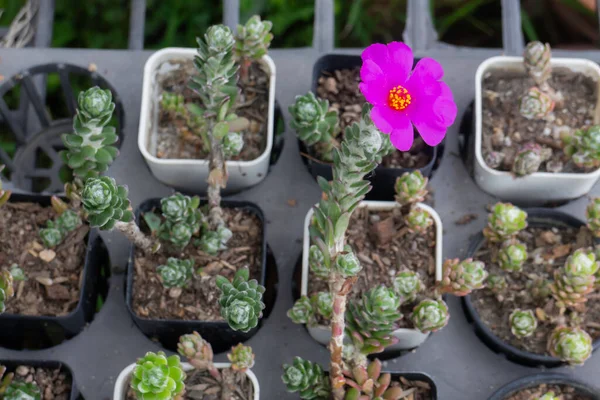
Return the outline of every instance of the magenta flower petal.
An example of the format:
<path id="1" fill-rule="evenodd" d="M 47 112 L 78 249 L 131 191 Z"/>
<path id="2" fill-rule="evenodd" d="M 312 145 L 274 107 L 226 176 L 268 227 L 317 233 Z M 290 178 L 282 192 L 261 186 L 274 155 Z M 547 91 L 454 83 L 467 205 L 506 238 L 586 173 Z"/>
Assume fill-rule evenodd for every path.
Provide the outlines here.
<path id="1" fill-rule="evenodd" d="M 378 64 L 371 60 L 364 61 L 360 72 L 361 80 L 366 83 L 377 82 L 388 82 L 382 68 Z"/>
<path id="2" fill-rule="evenodd" d="M 421 81 L 428 78 L 432 80 L 438 81 L 442 78 L 444 73 L 441 65 L 434 59 L 425 57 L 419 60 L 416 65 L 411 76 L 411 78 Z"/>
<path id="3" fill-rule="evenodd" d="M 414 139 L 414 130 L 412 125 L 409 119 L 406 116 L 405 118 L 399 119 L 393 130 L 390 135 L 391 142 L 398 150 L 403 151 L 409 151 L 412 146 Z"/>
<path id="4" fill-rule="evenodd" d="M 432 126 L 426 121 L 413 121 L 414 124 L 420 135 L 425 143 L 430 146 L 435 146 L 439 144 L 444 138 L 446 134 L 447 127 L 438 127 Z M 401 150 L 400 148 L 397 149 Z"/>
<path id="5" fill-rule="evenodd" d="M 386 45 L 377 43 L 369 46 L 362 52 L 361 57 L 363 61 L 363 64 L 368 60 L 373 62 L 379 66 L 382 70 L 387 68 L 390 60 L 388 53 L 388 49 Z"/>
<path id="6" fill-rule="evenodd" d="M 366 99 L 370 103 L 376 106 L 379 105 L 383 105 L 387 104 L 388 94 L 389 91 L 382 85 L 370 85 L 363 82 L 359 84 L 359 88 Z"/>
<path id="7" fill-rule="evenodd" d="M 382 132 L 388 134 L 392 132 L 394 125 L 396 121 L 396 117 L 392 111 L 387 107 L 381 107 L 375 106 L 371 111 L 370 115 L 373 122 L 378 129 Z"/>
<path id="8" fill-rule="evenodd" d="M 394 85 L 403 84 L 409 76 L 414 60 L 413 53 L 409 46 L 401 42 L 392 42 L 387 45 L 388 54 L 390 61 L 393 65 L 393 67 L 389 69 L 388 76 L 388 80 Z"/>

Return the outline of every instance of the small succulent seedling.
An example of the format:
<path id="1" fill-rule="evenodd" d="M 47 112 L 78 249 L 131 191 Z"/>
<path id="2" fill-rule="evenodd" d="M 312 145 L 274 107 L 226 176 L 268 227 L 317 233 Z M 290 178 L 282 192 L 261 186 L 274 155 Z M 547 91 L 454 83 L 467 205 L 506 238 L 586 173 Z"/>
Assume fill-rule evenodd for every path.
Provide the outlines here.
<path id="1" fill-rule="evenodd" d="M 600 237 L 600 198 L 593 198 L 591 202 L 588 205 L 586 209 L 586 213 L 587 227 L 592 233 L 595 237 Z"/>
<path id="2" fill-rule="evenodd" d="M 563 267 L 554 271 L 554 281 L 551 287 L 552 294 L 557 301 L 558 307 L 574 307 L 587 301 L 586 295 L 595 290 L 595 275 L 598 271 L 599 267 L 595 254 L 591 249 L 579 249 L 569 256 Z"/>
<path id="3" fill-rule="evenodd" d="M 519 147 L 514 159 L 512 167 L 512 172 L 514 176 L 521 177 L 532 174 L 538 171 L 542 163 L 548 160 L 552 155 L 552 149 L 545 148 L 536 143 L 528 142 Z"/>
<path id="4" fill-rule="evenodd" d="M 158 235 L 162 240 L 169 241 L 177 248 L 182 249 L 188 245 L 193 235 L 199 232 L 204 217 L 199 209 L 200 200 L 198 196 L 191 197 L 183 195 L 180 193 L 175 193 L 174 195 L 161 199 L 161 210 L 164 221 L 157 229 Z"/>
<path id="5" fill-rule="evenodd" d="M 318 292 L 310 297 L 304 296 L 301 297 L 295 302 L 293 307 L 288 311 L 287 315 L 294 323 L 301 324 L 305 324 L 309 326 L 314 326 L 317 322 L 316 316 L 319 315 L 326 319 L 330 319 L 332 314 L 333 309 L 332 298 L 330 292 Z"/>
<path id="6" fill-rule="evenodd" d="M 75 230 L 82 222 L 80 217 L 74 210 L 66 210 L 55 220 L 49 220 L 47 223 L 47 227 L 40 230 L 39 235 L 44 245 L 48 248 L 54 247 L 61 243 L 71 231 Z"/>
<path id="7" fill-rule="evenodd" d="M 503 203 L 499 202 L 494 205 L 491 212 L 488 217 L 488 223 L 483 232 L 484 236 L 489 240 L 493 242 L 502 242 L 515 236 L 520 231 L 527 227 L 527 213 L 519 208 L 509 203 Z"/>
<path id="8" fill-rule="evenodd" d="M 421 208 L 417 207 L 412 207 L 405 219 L 406 225 L 409 231 L 413 233 L 424 233 L 435 223 L 429 212 Z"/>
<path id="9" fill-rule="evenodd" d="M 526 47 L 524 51 L 524 64 L 527 71 L 530 76 L 540 88 L 544 92 L 548 93 L 552 91 L 548 83 L 552 73 L 551 60 L 551 49 L 548 43 L 542 43 L 538 41 L 531 41 Z"/>
<path id="10" fill-rule="evenodd" d="M 551 391 L 544 394 L 545 395 L 533 400 L 560 400 L 560 398 L 555 396 L 555 392 Z"/>
<path id="11" fill-rule="evenodd" d="M 6 309 L 6 305 L 7 301 L 11 299 L 14 295 L 13 279 L 14 279 L 12 275 L 9 271 L 5 270 L 0 270 L 0 313 L 3 313 Z"/>
<path id="12" fill-rule="evenodd" d="M 7 203 L 11 195 L 11 192 L 7 190 L 4 190 L 2 186 L 1 174 L 5 167 L 4 165 L 0 164 L 0 207 L 1 207 L 6 203 Z"/>
<path id="13" fill-rule="evenodd" d="M 418 293 L 423 289 L 423 285 L 418 272 L 410 271 L 402 271 L 395 276 L 393 280 L 393 288 L 400 298 L 401 303 L 404 303 L 414 301 L 416 298 Z"/>
<path id="14" fill-rule="evenodd" d="M 427 188 L 428 178 L 424 177 L 418 169 L 414 171 L 405 173 L 396 180 L 395 185 L 395 200 L 402 205 L 406 205 L 424 201 L 425 198 L 428 192 Z"/>
<path id="15" fill-rule="evenodd" d="M 1 396 L 3 400 L 41 400 L 42 396 L 41 390 L 38 385 L 34 382 L 27 382 L 20 380 L 12 378 L 9 384 L 5 388 L 3 396 Z"/>
<path id="16" fill-rule="evenodd" d="M 227 356 L 231 363 L 231 367 L 234 371 L 241 372 L 245 372 L 254 366 L 255 356 L 250 346 L 245 346 L 240 343 L 232 348 L 231 351 Z"/>
<path id="17" fill-rule="evenodd" d="M 548 350 L 551 355 L 567 362 L 573 365 L 581 365 L 590 357 L 593 349 L 592 344 L 592 339 L 589 334 L 580 328 L 575 328 L 559 326 L 552 333 L 548 342 Z"/>
<path id="18" fill-rule="evenodd" d="M 181 335 L 177 346 L 179 354 L 187 359 L 190 364 L 196 369 L 200 371 L 208 371 L 211 376 L 220 381 L 221 377 L 219 370 L 214 366 L 213 361 L 214 354 L 211 345 L 201 337 L 199 333 L 194 331 L 192 334 Z"/>
<path id="19" fill-rule="evenodd" d="M 498 253 L 498 265 L 504 270 L 508 272 L 518 272 L 522 271 L 522 268 L 528 257 L 527 248 L 525 244 L 517 240 L 508 240 L 503 244 Z"/>
<path id="20" fill-rule="evenodd" d="M 311 245 L 309 249 L 309 266 L 311 271 L 318 277 L 324 279 L 328 278 L 330 271 L 330 267 L 325 264 L 324 256 L 320 248 L 316 245 Z"/>
<path id="21" fill-rule="evenodd" d="M 11 265 L 10 271 L 9 271 L 14 281 L 23 281 L 27 280 L 27 278 L 24 272 L 19 266 L 17 263 Z"/>
<path id="22" fill-rule="evenodd" d="M 531 87 L 528 92 L 521 97 L 519 111 L 522 116 L 528 119 L 534 119 L 538 120 L 547 118 L 553 110 L 555 104 L 551 97 L 545 93 L 541 91 L 536 87 Z"/>
<path id="23" fill-rule="evenodd" d="M 222 293 L 219 299 L 221 314 L 233 330 L 239 330 L 243 332 L 247 332 L 257 326 L 263 310 L 266 307 L 262 301 L 262 296 L 266 289 L 254 279 L 249 280 L 249 273 L 248 269 L 244 268 L 237 271 L 232 282 L 222 276 L 216 276 L 216 283 Z"/>
<path id="24" fill-rule="evenodd" d="M 577 129 L 572 135 L 563 137 L 564 152 L 569 156 L 575 165 L 587 171 L 599 168 L 600 166 L 600 126 L 596 125 L 585 129 Z"/>
<path id="25" fill-rule="evenodd" d="M 400 387 L 390 387 L 391 377 L 390 373 L 381 373 L 382 365 L 380 361 L 376 359 L 366 366 L 357 366 L 349 370 L 345 370 L 344 374 L 347 378 L 346 383 L 349 387 L 346 393 L 346 399 L 362 399 L 366 400 L 373 399 L 401 399 L 404 395 L 404 390 Z"/>
<path id="26" fill-rule="evenodd" d="M 130 386 L 135 394 L 136 398 L 140 400 L 151 399 L 161 399 L 168 400 L 175 399 L 182 395 L 185 389 L 184 382 L 186 375 L 180 363 L 179 357 L 176 354 L 168 357 L 161 351 L 157 353 L 149 352 L 143 357 L 137 360 L 136 365 L 133 370 Z"/>
<path id="27" fill-rule="evenodd" d="M 237 30 L 235 47 L 234 51 L 236 60 L 240 63 L 240 76 L 243 81 L 246 81 L 248 77 L 248 70 L 252 62 L 259 59 L 266 54 L 273 38 L 273 34 L 270 32 L 272 27 L 272 22 L 268 21 L 262 21 L 259 15 L 254 15 L 247 21 L 245 25 L 238 25 Z"/>
<path id="28" fill-rule="evenodd" d="M 450 259 L 445 261 L 443 265 L 443 276 L 439 286 L 440 293 L 450 293 L 456 296 L 464 296 L 470 293 L 474 290 L 483 288 L 486 279 L 488 275 L 483 262 L 474 260 L 470 258 L 461 262 L 459 259 Z"/>
<path id="29" fill-rule="evenodd" d="M 507 288 L 507 282 L 505 277 L 501 275 L 489 275 L 486 281 L 486 285 L 488 289 L 490 289 L 493 293 L 498 294 L 503 291 Z"/>
<path id="30" fill-rule="evenodd" d="M 449 319 L 449 312 L 446 303 L 440 299 L 438 300 L 426 299 L 417 304 L 413 310 L 411 318 L 415 327 L 423 333 L 434 332 L 446 326 Z"/>
<path id="31" fill-rule="evenodd" d="M 302 399 L 306 400 L 311 399 L 328 399 L 331 392 L 330 382 L 325 375 L 323 369 L 317 364 L 303 359 L 299 357 L 295 357 L 292 365 L 284 365 L 282 379 L 289 392 L 298 393 Z"/>
<path id="32" fill-rule="evenodd" d="M 181 260 L 176 258 L 169 257 L 166 265 L 161 265 L 157 267 L 157 271 L 161 278 L 162 283 L 165 288 L 180 287 L 184 287 L 192 277 L 193 273 L 194 259 Z"/>
<path id="33" fill-rule="evenodd" d="M 165 91 L 161 94 L 160 105 L 161 110 L 169 115 L 171 119 L 179 119 L 183 121 L 190 132 L 198 136 L 202 139 L 202 147 L 205 152 L 209 152 L 209 142 L 207 134 L 208 128 L 204 115 L 204 111 L 197 104 L 193 103 L 185 104 L 184 95 Z"/>
<path id="34" fill-rule="evenodd" d="M 512 333 L 519 338 L 524 338 L 532 335 L 537 328 L 538 324 L 537 320 L 532 310 L 526 310 L 516 309 L 510 314 L 509 319 L 511 330 Z"/>
<path id="35" fill-rule="evenodd" d="M 302 96 L 296 96 L 295 101 L 288 109 L 292 117 L 290 124 L 293 129 L 295 129 L 298 138 L 308 146 L 319 145 L 324 157 L 324 161 L 332 161 L 331 156 L 331 150 L 338 145 L 336 141 L 338 121 L 338 113 L 334 110 L 329 111 L 329 102 L 324 99 L 318 99 L 311 91 Z"/>

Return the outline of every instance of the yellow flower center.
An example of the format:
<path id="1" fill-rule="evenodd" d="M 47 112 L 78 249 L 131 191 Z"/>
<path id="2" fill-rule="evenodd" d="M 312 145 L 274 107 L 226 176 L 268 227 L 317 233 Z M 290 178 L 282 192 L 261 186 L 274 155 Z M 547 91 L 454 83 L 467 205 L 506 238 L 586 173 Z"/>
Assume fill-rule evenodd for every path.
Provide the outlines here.
<path id="1" fill-rule="evenodd" d="M 391 89 L 388 96 L 388 103 L 390 107 L 398 111 L 404 110 L 407 106 L 411 104 L 412 98 L 407 89 L 400 85 L 398 85 Z"/>

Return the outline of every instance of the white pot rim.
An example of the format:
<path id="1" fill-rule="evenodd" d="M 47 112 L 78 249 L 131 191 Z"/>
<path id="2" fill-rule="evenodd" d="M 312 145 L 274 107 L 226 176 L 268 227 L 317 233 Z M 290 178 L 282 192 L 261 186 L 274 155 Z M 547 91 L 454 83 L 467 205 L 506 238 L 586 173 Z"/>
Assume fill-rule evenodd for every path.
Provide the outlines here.
<path id="1" fill-rule="evenodd" d="M 443 228 L 441 219 L 438 213 L 431 207 L 423 203 L 416 203 L 416 206 L 428 212 L 435 222 L 436 239 L 435 254 L 436 272 L 435 270 L 436 280 L 441 282 L 443 273 L 442 266 L 442 255 L 443 245 L 442 241 L 443 233 Z M 308 232 L 314 210 L 313 206 L 307 213 L 304 223 L 303 240 L 302 266 L 301 289 L 301 295 L 305 297 L 308 293 L 309 259 L 310 238 Z M 376 210 L 388 210 L 401 207 L 400 204 L 394 201 L 362 201 L 358 207 L 361 208 L 367 207 Z M 400 328 L 394 331 L 394 336 L 401 337 L 406 334 L 413 335 L 418 334 L 424 341 L 430 334 L 424 334 L 414 329 L 404 328 Z M 309 332 L 313 329 L 330 330 L 329 326 L 319 325 L 309 327 Z M 394 350 L 393 346 L 390 350 Z"/>
<path id="2" fill-rule="evenodd" d="M 144 158 L 156 164 L 163 165 L 187 165 L 191 167 L 206 166 L 210 163 L 208 159 L 199 160 L 197 159 L 167 159 L 159 158 L 149 152 L 147 148 L 146 135 L 150 118 L 149 114 L 151 110 L 150 101 L 151 86 L 152 84 L 151 79 L 144 78 L 142 92 L 142 102 L 138 138 L 138 147 Z M 153 53 L 147 60 L 144 67 L 144 77 L 151 77 L 155 72 L 153 67 L 159 59 L 172 54 L 174 59 L 181 57 L 191 57 L 196 54 L 197 49 L 193 48 L 173 47 L 167 47 Z M 264 151 L 257 158 L 247 161 L 227 161 L 227 166 L 231 168 L 237 168 L 252 167 L 259 164 L 269 157 L 271 153 L 273 145 L 273 135 L 267 134 L 267 142 Z M 270 55 L 263 55 L 261 61 L 266 65 L 270 71 L 269 91 L 268 104 L 269 115 L 274 115 L 276 66 Z M 267 118 L 267 132 L 273 132 L 274 118 Z"/>
<path id="3" fill-rule="evenodd" d="M 125 400 L 127 391 L 129 387 L 128 382 L 132 372 L 136 365 L 136 363 L 132 363 L 123 369 L 117 378 L 113 396 L 113 400 Z M 246 374 L 252 383 L 254 388 L 254 396 L 253 400 L 260 400 L 260 394 L 259 383 L 255 374 L 249 369 L 247 369 Z M 218 369 L 230 368 L 231 363 L 223 362 L 225 363 L 214 363 L 215 367 Z M 181 363 L 181 364 L 185 372 L 194 370 L 194 367 L 188 363 Z"/>
<path id="4" fill-rule="evenodd" d="M 511 173 L 507 171 L 501 171 L 491 168 L 485 163 L 482 153 L 482 89 L 482 84 L 483 77 L 489 68 L 499 63 L 517 63 L 522 65 L 523 61 L 523 57 L 513 56 L 494 56 L 483 61 L 477 69 L 475 77 L 475 118 L 476 122 L 475 129 L 475 158 L 480 167 L 488 174 L 500 177 L 512 177 Z M 600 168 L 594 171 L 585 173 L 565 173 L 537 172 L 518 179 L 527 179 L 532 177 L 543 178 L 551 178 L 559 180 L 587 179 L 600 177 Z M 578 58 L 552 57 L 551 62 L 552 66 L 563 67 L 582 66 L 596 71 L 600 77 L 600 66 L 591 60 Z"/>

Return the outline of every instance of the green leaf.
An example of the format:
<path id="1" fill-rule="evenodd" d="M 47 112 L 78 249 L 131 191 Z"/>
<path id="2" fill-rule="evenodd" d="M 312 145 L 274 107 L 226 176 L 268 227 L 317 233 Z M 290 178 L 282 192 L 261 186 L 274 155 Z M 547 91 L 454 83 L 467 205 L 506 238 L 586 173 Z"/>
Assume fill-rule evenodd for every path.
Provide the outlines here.
<path id="1" fill-rule="evenodd" d="M 83 138 L 80 136 L 73 134 L 63 134 L 62 136 L 62 140 L 66 147 L 72 147 L 76 148 L 80 147 L 83 142 Z"/>
<path id="2" fill-rule="evenodd" d="M 229 124 L 226 122 L 219 122 L 214 126 L 213 131 L 213 135 L 216 139 L 221 140 L 228 134 L 229 130 Z"/>
<path id="3" fill-rule="evenodd" d="M 334 235 L 336 240 L 339 240 L 343 238 L 348 227 L 350 220 L 351 214 L 347 212 L 341 215 L 340 216 L 337 221 L 335 227 Z"/>
<path id="4" fill-rule="evenodd" d="M 74 153 L 76 154 L 71 154 L 68 160 L 68 164 L 70 168 L 75 169 L 79 167 L 84 164 L 85 160 L 85 156 L 81 153 Z"/>
<path id="5" fill-rule="evenodd" d="M 143 214 L 143 216 L 144 220 L 150 229 L 152 233 L 153 234 L 154 234 L 159 231 L 161 224 L 161 219 L 159 216 L 152 212 L 148 212 Z"/>
<path id="6" fill-rule="evenodd" d="M 113 159 L 111 155 L 108 151 L 103 148 L 101 148 L 97 150 L 95 157 L 97 162 L 105 164 L 109 164 L 113 162 Z"/>

